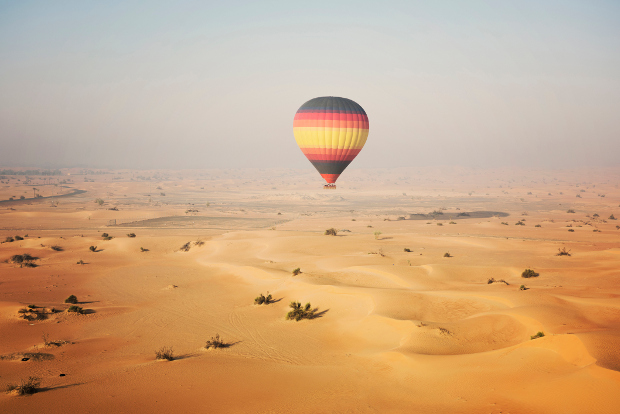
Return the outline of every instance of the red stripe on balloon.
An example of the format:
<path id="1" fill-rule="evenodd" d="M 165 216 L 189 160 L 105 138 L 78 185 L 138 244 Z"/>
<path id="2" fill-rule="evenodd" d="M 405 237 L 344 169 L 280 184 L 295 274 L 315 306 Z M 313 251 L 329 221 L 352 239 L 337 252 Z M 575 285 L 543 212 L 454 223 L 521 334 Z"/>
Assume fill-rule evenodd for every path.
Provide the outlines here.
<path id="1" fill-rule="evenodd" d="M 362 149 L 344 149 L 322 148 L 302 148 L 302 151 L 307 158 L 311 161 L 352 161 L 359 153 Z"/>
<path id="2" fill-rule="evenodd" d="M 338 178 L 340 174 L 321 174 L 321 176 L 325 179 L 327 183 L 335 183 Z"/>

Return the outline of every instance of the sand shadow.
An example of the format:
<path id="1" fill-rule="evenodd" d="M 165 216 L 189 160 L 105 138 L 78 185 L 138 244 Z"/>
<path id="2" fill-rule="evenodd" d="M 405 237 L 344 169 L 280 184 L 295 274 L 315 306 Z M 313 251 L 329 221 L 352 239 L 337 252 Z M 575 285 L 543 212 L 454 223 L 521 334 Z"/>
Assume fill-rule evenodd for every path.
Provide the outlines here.
<path id="1" fill-rule="evenodd" d="M 96 300 L 98 301 L 82 301 L 76 303 L 78 304 L 88 304 L 97 303 L 101 301 Z"/>
<path id="2" fill-rule="evenodd" d="M 318 312 L 318 308 L 316 308 L 312 311 L 314 312 L 312 316 L 308 319 L 315 319 L 323 317 L 325 313 L 326 313 L 331 309 L 326 309 L 322 311 Z"/>
<path id="3" fill-rule="evenodd" d="M 283 300 L 283 297 L 282 297 L 278 299 L 271 299 L 267 305 L 275 303 L 277 303 Z"/>
<path id="4" fill-rule="evenodd" d="M 83 309 L 81 313 L 85 315 L 92 314 L 96 313 L 96 311 L 92 309 Z"/>
<path id="5" fill-rule="evenodd" d="M 71 383 L 73 384 L 69 384 L 54 386 L 46 387 L 42 387 L 38 389 L 37 393 L 52 391 L 61 389 L 65 389 L 70 388 L 76 386 L 82 385 L 84 383 Z"/>

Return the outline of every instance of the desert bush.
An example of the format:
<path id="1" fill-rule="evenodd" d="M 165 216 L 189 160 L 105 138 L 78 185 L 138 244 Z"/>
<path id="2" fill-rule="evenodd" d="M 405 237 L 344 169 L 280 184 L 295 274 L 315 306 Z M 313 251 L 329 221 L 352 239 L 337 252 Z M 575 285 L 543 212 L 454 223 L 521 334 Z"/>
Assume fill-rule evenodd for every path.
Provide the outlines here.
<path id="1" fill-rule="evenodd" d="M 518 288 L 522 291 L 527 290 L 526 286 L 524 285 L 520 285 L 520 288 Z"/>
<path id="2" fill-rule="evenodd" d="M 19 264 L 21 268 L 22 267 L 34 267 L 38 266 L 33 261 L 37 259 L 36 258 L 27 253 L 23 253 L 25 254 L 18 255 L 14 255 L 10 257 L 9 261 L 15 264 Z"/>
<path id="3" fill-rule="evenodd" d="M 76 264 L 84 265 L 85 263 L 81 258 Z"/>
<path id="4" fill-rule="evenodd" d="M 524 278 L 538 277 L 539 275 L 539 273 L 537 273 L 531 269 L 528 268 L 523 271 L 521 276 Z"/>
<path id="5" fill-rule="evenodd" d="M 4 242 L 7 243 L 14 242 L 14 238 L 10 236 L 8 236 L 6 237 Z"/>
<path id="6" fill-rule="evenodd" d="M 104 237 L 103 240 L 106 241 L 112 240 L 114 238 L 111 236 L 106 236 L 108 237 Z"/>
<path id="7" fill-rule="evenodd" d="M 329 235 L 336 236 L 337 234 L 337 230 L 335 228 L 332 228 L 325 230 L 324 235 Z"/>
<path id="8" fill-rule="evenodd" d="M 131 238 L 135 238 L 136 236 L 136 234 L 134 233 L 128 233 L 127 236 Z"/>
<path id="9" fill-rule="evenodd" d="M 571 209 L 569 209 L 568 208 L 567 213 L 575 213 L 575 210 Z"/>
<path id="10" fill-rule="evenodd" d="M 558 254 L 557 252 L 556 256 L 571 256 L 570 251 L 569 249 L 568 252 L 564 246 L 562 249 L 558 248 Z"/>
<path id="11" fill-rule="evenodd" d="M 310 319 L 314 318 L 315 314 L 315 310 L 311 308 L 311 304 L 307 303 L 303 308 L 300 302 L 291 301 L 289 306 L 292 310 L 287 313 L 286 318 L 288 320 L 293 320 L 299 321 L 303 319 Z"/>
<path id="12" fill-rule="evenodd" d="M 542 227 L 541 224 L 536 224 L 535 227 L 539 227 L 538 228 Z"/>
<path id="13" fill-rule="evenodd" d="M 611 214 L 608 219 L 611 220 L 616 220 L 615 216 L 612 214 Z"/>
<path id="14" fill-rule="evenodd" d="M 429 214 L 434 216 L 437 215 L 442 215 L 444 214 L 442 210 L 434 210 L 434 211 Z"/>
<path id="15" fill-rule="evenodd" d="M 148 252 L 149 250 L 142 247 L 140 247 L 140 251 L 143 252 Z"/>
<path id="16" fill-rule="evenodd" d="M 191 246 L 191 242 L 186 242 L 180 249 L 180 251 L 187 252 L 190 250 Z"/>
<path id="17" fill-rule="evenodd" d="M 95 252 L 97 251 L 97 246 L 92 246 L 92 244 L 89 248 L 90 251 Z"/>
<path id="18" fill-rule="evenodd" d="M 50 247 L 52 250 L 57 251 L 63 251 L 63 248 L 62 247 L 57 245 L 54 245 Z"/>
<path id="19" fill-rule="evenodd" d="M 172 347 L 163 347 L 156 351 L 156 359 L 159 360 L 165 360 L 170 361 L 174 360 L 174 353 Z"/>
<path id="20" fill-rule="evenodd" d="M 219 334 L 216 334 L 216 335 L 206 342 L 205 348 L 208 349 L 213 348 L 215 349 L 220 348 L 224 348 L 228 346 L 228 344 L 226 343 L 221 339 Z"/>
<path id="21" fill-rule="evenodd" d="M 517 225 L 523 226 L 526 224 L 522 222 L 524 221 L 519 220 L 521 221 L 519 221 L 516 223 L 514 224 Z"/>
<path id="22" fill-rule="evenodd" d="M 292 272 L 293 276 L 296 276 L 302 273 L 299 267 L 295 269 Z"/>
<path id="23" fill-rule="evenodd" d="M 35 393 L 39 391 L 40 387 L 40 381 L 38 377 L 31 376 L 26 380 L 21 380 L 21 384 L 8 384 L 5 391 L 9 392 L 16 391 L 18 395 L 30 395 Z"/>
<path id="24" fill-rule="evenodd" d="M 17 241 L 20 241 L 25 239 L 21 236 L 17 235 L 13 238 Z"/>
<path id="25" fill-rule="evenodd" d="M 545 336 L 544 332 L 540 331 L 535 334 L 536 335 L 531 336 L 531 340 L 543 337 Z"/>
<path id="26" fill-rule="evenodd" d="M 509 225 L 509 223 L 505 222 L 501 222 L 502 225 Z"/>
<path id="27" fill-rule="evenodd" d="M 466 217 L 470 216 L 470 214 L 466 212 L 460 212 L 462 213 L 458 213 L 457 216 L 458 218 L 458 216 L 462 216 Z"/>
<path id="28" fill-rule="evenodd" d="M 443 256 L 444 257 L 448 257 L 446 258 L 453 257 L 449 252 L 446 252 Z"/>
<path id="29" fill-rule="evenodd" d="M 205 243 L 205 242 L 201 240 L 197 240 L 194 244 L 199 247 L 204 245 Z"/>
<path id="30" fill-rule="evenodd" d="M 84 313 L 84 312 L 83 308 L 76 305 L 71 305 L 67 310 L 67 312 L 82 314 Z"/>
<path id="31" fill-rule="evenodd" d="M 98 199 L 95 199 L 95 203 L 96 203 L 101 206 L 104 204 L 104 200 L 100 198 L 96 198 Z"/>
<path id="32" fill-rule="evenodd" d="M 443 223 L 439 222 L 438 221 L 437 226 L 443 226 Z"/>
<path id="33" fill-rule="evenodd" d="M 71 295 L 66 299 L 65 299 L 64 303 L 77 304 L 78 302 L 78 300 L 76 296 L 75 295 Z"/>
<path id="34" fill-rule="evenodd" d="M 383 232 L 377 231 L 374 232 L 375 239 L 378 239 L 379 237 L 382 233 Z"/>
<path id="35" fill-rule="evenodd" d="M 257 298 L 256 296 L 254 303 L 258 305 L 266 304 L 267 305 L 271 303 L 272 301 L 272 295 L 267 292 L 267 296 L 265 296 L 261 293 Z"/>
<path id="36" fill-rule="evenodd" d="M 404 252 L 412 252 L 412 250 L 408 248 L 404 248 Z"/>
<path id="37" fill-rule="evenodd" d="M 101 236 L 103 238 L 109 237 L 109 234 L 107 233 L 102 233 Z"/>
<path id="38" fill-rule="evenodd" d="M 591 217 L 596 218 L 600 217 L 598 213 L 596 213 Z"/>
<path id="39" fill-rule="evenodd" d="M 458 224 L 456 222 L 452 221 L 450 221 L 449 224 Z"/>

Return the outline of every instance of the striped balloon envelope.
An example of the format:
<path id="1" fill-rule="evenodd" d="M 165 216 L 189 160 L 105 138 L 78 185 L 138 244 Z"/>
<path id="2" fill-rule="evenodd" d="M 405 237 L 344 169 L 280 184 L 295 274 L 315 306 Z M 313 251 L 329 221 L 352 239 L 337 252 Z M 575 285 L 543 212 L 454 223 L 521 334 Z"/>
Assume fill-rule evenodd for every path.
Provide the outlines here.
<path id="1" fill-rule="evenodd" d="M 303 153 L 314 166 L 329 185 L 333 185 L 344 170 L 358 154 L 366 142 L 369 131 L 369 121 L 364 109 L 357 103 L 349 99 L 338 97 L 318 97 L 308 101 L 301 106 L 295 115 L 293 128 L 296 141 Z"/>

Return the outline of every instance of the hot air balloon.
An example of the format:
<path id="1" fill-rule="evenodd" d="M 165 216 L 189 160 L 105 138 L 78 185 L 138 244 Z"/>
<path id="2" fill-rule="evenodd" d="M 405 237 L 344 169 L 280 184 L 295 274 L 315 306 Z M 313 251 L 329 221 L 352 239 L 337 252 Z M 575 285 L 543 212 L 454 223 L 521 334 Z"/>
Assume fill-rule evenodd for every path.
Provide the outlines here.
<path id="1" fill-rule="evenodd" d="M 363 108 L 355 102 L 349 99 L 338 97 L 319 97 L 310 100 L 303 104 L 295 114 L 293 129 L 297 143 L 304 154 L 328 183 L 325 188 L 336 188 L 335 183 L 340 175 L 362 149 L 367 139 L 369 128 L 368 118 Z"/>

